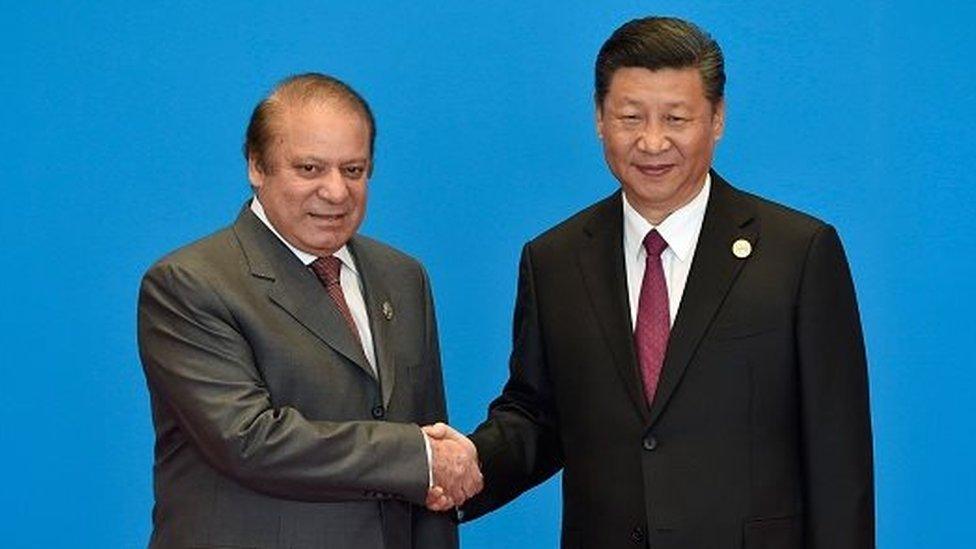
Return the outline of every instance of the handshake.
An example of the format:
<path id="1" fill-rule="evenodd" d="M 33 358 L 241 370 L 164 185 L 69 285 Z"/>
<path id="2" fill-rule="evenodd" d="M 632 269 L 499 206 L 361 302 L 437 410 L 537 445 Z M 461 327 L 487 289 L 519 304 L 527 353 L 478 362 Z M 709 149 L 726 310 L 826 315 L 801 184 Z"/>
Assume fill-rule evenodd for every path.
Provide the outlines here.
<path id="1" fill-rule="evenodd" d="M 443 422 L 422 427 L 423 432 L 427 435 L 431 448 L 431 469 L 434 481 L 428 492 L 426 503 L 429 510 L 440 512 L 461 505 L 482 490 L 483 479 L 478 462 L 477 450 L 473 443 L 465 436 Z"/>

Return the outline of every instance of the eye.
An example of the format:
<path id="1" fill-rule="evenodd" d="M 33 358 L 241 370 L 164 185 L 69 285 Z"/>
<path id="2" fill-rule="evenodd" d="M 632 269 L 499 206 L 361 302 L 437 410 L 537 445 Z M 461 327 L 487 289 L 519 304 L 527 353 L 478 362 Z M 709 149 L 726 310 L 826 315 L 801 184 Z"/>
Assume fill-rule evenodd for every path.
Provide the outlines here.
<path id="1" fill-rule="evenodd" d="M 344 166 L 342 169 L 344 176 L 350 179 L 360 179 L 365 173 L 365 166 L 357 165 L 353 165 L 351 166 Z"/>
<path id="2" fill-rule="evenodd" d="M 305 177 L 313 177 L 318 175 L 322 170 L 321 166 L 315 163 L 311 162 L 302 162 L 294 164 L 294 167 L 298 174 Z"/>
<path id="3" fill-rule="evenodd" d="M 617 115 L 617 122 L 620 127 L 626 129 L 632 129 L 640 127 L 643 123 L 644 116 L 642 114 L 630 112 L 627 112 Z"/>
<path id="4" fill-rule="evenodd" d="M 680 124 L 685 122 L 689 119 L 679 116 L 675 115 L 665 115 L 665 121 L 670 124 Z"/>

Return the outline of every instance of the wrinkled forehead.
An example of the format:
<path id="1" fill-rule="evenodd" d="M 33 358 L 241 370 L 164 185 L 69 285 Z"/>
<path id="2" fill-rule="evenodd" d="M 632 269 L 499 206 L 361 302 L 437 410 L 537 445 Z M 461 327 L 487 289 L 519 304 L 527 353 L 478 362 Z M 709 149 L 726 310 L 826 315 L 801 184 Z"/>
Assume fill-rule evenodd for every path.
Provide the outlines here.
<path id="1" fill-rule="evenodd" d="M 602 109 L 611 103 L 622 104 L 634 103 L 641 104 L 652 102 L 656 104 L 669 105 L 708 106 L 715 107 L 707 97 L 703 78 L 699 69 L 694 67 L 649 69 L 636 67 L 620 67 L 611 75 L 607 93 L 597 108 Z"/>
<path id="2" fill-rule="evenodd" d="M 343 101 L 317 100 L 278 105 L 269 118 L 268 133 L 269 138 L 267 150 L 270 162 L 277 156 L 283 144 L 288 143 L 289 147 L 300 146 L 306 147 L 325 146 L 329 148 L 341 148 L 346 155 L 354 154 L 370 156 L 370 130 L 368 120 L 365 114 L 353 104 Z"/>
<path id="3" fill-rule="evenodd" d="M 277 101 L 270 120 L 270 124 L 273 130 L 282 130 L 300 128 L 310 125 L 316 120 L 331 119 L 342 119 L 349 123 L 359 124 L 368 129 L 368 120 L 367 116 L 358 105 L 351 101 L 340 98 L 309 98 L 311 99 L 288 100 Z"/>

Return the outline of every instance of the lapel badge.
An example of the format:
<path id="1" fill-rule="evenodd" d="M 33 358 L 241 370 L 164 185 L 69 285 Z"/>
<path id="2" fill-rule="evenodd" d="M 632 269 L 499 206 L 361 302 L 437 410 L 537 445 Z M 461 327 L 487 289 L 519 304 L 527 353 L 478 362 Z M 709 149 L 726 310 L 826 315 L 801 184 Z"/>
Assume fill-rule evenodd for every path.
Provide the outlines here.
<path id="1" fill-rule="evenodd" d="M 382 305 L 382 312 L 384 316 L 387 321 L 391 321 L 394 316 L 394 310 L 392 304 L 388 301 L 384 301 Z"/>
<path id="2" fill-rule="evenodd" d="M 750 256 L 752 252 L 752 245 L 748 240 L 739 238 L 732 245 L 732 252 L 734 256 L 740 259 L 744 259 Z"/>

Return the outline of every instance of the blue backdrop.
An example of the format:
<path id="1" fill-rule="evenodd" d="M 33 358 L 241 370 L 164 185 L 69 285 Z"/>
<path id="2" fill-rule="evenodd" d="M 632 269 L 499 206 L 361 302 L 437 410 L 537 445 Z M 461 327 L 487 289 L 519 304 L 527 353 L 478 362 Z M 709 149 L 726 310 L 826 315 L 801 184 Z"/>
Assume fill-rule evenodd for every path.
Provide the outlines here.
<path id="1" fill-rule="evenodd" d="M 721 173 L 738 185 L 833 221 L 845 241 L 857 284 L 869 353 L 876 454 L 878 530 L 881 548 L 969 547 L 976 499 L 973 348 L 975 183 L 968 165 L 974 156 L 973 6 L 968 2 L 821 1 L 705 2 L 563 2 L 428 3 L 380 2 L 355 7 L 324 2 L 246 3 L 157 3 L 7 2 L 0 18 L 0 126 L 3 180 L 0 309 L 3 395 L 0 399 L 0 546 L 15 547 L 140 547 L 149 533 L 152 429 L 134 335 L 136 290 L 142 271 L 163 253 L 231 222 L 249 192 L 239 146 L 250 109 L 275 81 L 289 73 L 318 69 L 346 79 L 372 102 L 379 125 L 377 164 L 364 231 L 425 261 L 435 284 L 451 417 L 462 430 L 474 428 L 505 379 L 517 258 L 522 242 L 615 189 L 594 134 L 591 65 L 601 42 L 624 20 L 652 13 L 686 16 L 712 32 L 726 50 L 728 123 L 716 163 Z M 555 547 L 560 515 L 558 482 L 550 482 L 497 513 L 462 528 L 464 547 Z"/>

